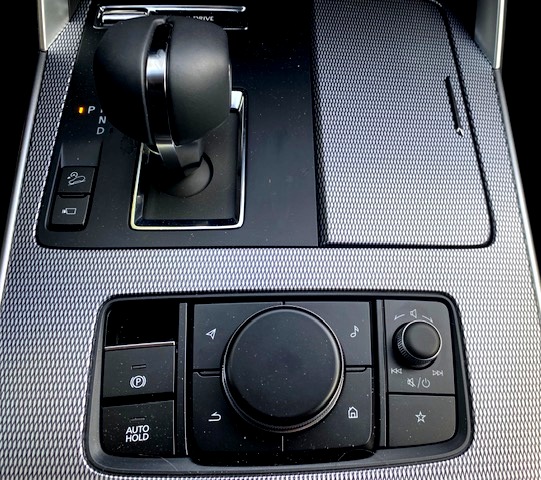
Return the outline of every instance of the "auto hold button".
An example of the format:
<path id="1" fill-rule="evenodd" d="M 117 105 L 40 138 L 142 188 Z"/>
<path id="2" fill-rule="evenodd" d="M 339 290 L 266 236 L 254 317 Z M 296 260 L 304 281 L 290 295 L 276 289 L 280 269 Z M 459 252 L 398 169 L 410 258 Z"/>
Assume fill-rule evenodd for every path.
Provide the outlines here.
<path id="1" fill-rule="evenodd" d="M 107 453 L 115 455 L 134 456 L 174 456 L 174 401 L 164 401 L 143 404 L 106 407 L 102 409 L 102 430 L 101 441 L 103 450 Z"/>

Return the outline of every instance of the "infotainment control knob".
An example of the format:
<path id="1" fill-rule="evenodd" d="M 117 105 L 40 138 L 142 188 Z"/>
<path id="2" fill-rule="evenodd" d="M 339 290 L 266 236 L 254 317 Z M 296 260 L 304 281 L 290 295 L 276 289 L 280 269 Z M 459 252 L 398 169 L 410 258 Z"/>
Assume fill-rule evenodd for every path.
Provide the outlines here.
<path id="1" fill-rule="evenodd" d="M 424 368 L 430 365 L 436 358 L 441 350 L 442 342 L 440 333 L 434 325 L 428 322 L 420 320 L 416 320 L 408 323 L 400 327 L 394 336 L 393 342 L 395 350 L 402 362 L 407 366 L 413 368 Z"/>
<path id="2" fill-rule="evenodd" d="M 316 424 L 328 414 L 335 404 L 341 391 L 344 380 L 344 363 L 341 348 L 332 330 L 319 318 L 304 310 L 287 307 L 277 307 L 265 311 L 247 320 L 232 337 L 226 349 L 222 370 L 222 381 L 228 398 L 237 413 L 251 424 L 271 432 L 292 432 L 302 430 Z"/>

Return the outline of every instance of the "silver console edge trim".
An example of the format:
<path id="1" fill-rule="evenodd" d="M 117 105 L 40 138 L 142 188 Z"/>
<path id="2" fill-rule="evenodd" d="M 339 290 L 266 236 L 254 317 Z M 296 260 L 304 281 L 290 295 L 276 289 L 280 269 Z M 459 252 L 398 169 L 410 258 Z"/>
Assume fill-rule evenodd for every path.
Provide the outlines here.
<path id="1" fill-rule="evenodd" d="M 39 52 L 37 61 L 35 77 L 30 99 L 28 113 L 19 151 L 18 163 L 13 185 L 2 247 L 0 254 L 0 305 L 2 303 L 11 249 L 14 235 L 18 209 L 25 170 L 37 108 L 41 83 L 45 67 L 46 52 Z"/>
<path id="2" fill-rule="evenodd" d="M 508 111 L 504 86 L 500 69 L 494 71 L 495 82 L 500 100 L 502 116 L 508 144 L 513 173 L 515 178 L 515 182 L 519 207 L 524 229 L 525 240 L 530 261 L 533 283 L 538 300 L 541 299 L 541 281 L 539 272 L 539 268 L 529 217 L 521 176 L 518 159 L 516 152 L 509 113 Z"/>
<path id="3" fill-rule="evenodd" d="M 499 4 L 498 15 L 498 20 L 496 37 L 495 41 L 496 45 L 495 46 L 496 50 L 495 55 L 494 67 L 498 69 L 501 68 L 502 61 L 503 55 L 504 37 L 505 31 L 506 13 L 507 7 L 507 0 L 500 0 Z"/>
<path id="4" fill-rule="evenodd" d="M 69 21 L 69 0 L 38 0 L 38 25 L 39 45 L 41 50 L 46 51 L 58 35 Z"/>
<path id="5" fill-rule="evenodd" d="M 495 69 L 500 68 L 502 63 L 506 10 L 507 4 L 506 0 L 477 0 L 477 7 L 475 23 L 475 41 L 487 57 Z"/>

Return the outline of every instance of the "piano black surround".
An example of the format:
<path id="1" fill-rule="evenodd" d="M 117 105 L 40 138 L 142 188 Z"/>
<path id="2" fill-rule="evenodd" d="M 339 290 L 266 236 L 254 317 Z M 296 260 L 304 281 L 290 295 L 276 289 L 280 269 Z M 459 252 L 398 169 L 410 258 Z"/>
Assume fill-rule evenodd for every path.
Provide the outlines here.
<path id="1" fill-rule="evenodd" d="M 98 468 L 117 473 L 190 474 L 335 470 L 432 461 L 453 457 L 463 452 L 471 443 L 472 423 L 463 344 L 457 309 L 445 296 L 410 293 L 297 293 L 179 297 L 118 298 L 103 306 L 98 331 L 87 433 L 88 456 Z M 159 325 L 149 321 L 156 311 L 161 312 Z"/>

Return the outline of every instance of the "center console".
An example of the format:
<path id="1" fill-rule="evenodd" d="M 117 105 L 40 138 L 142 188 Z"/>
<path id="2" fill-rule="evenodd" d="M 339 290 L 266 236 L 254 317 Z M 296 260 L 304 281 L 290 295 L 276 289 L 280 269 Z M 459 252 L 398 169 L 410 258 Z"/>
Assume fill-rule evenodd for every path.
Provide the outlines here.
<path id="1" fill-rule="evenodd" d="M 402 147 L 400 161 L 406 168 L 415 150 L 415 206 L 408 201 L 410 193 L 403 187 L 391 196 L 404 210 L 388 216 L 412 219 L 393 226 L 393 233 L 347 231 L 363 207 L 364 187 L 337 196 L 332 188 L 339 176 L 346 187 L 357 178 L 370 193 L 372 173 L 349 171 L 348 164 L 365 169 L 374 161 L 393 164 L 393 136 L 358 163 L 373 124 L 383 121 L 377 115 L 364 118 L 372 107 L 365 90 L 350 86 L 345 100 L 335 100 L 333 108 L 367 129 L 360 137 L 349 127 L 332 129 L 342 135 L 330 144 L 333 116 L 325 114 L 326 72 L 309 54 L 312 40 L 324 54 L 328 26 L 296 17 L 293 26 L 283 22 L 288 43 L 268 24 L 261 8 L 215 7 L 222 25 L 201 18 L 201 11 L 156 5 L 145 10 L 131 6 L 97 5 L 90 7 L 55 150 L 56 163 L 50 171 L 37 236 L 45 247 L 86 249 L 179 246 L 328 246 L 332 243 L 377 243 L 395 238 L 414 244 L 438 243 L 444 233 L 429 217 L 442 215 L 433 199 L 438 182 L 434 169 L 452 155 L 472 172 L 471 184 L 462 188 L 458 208 L 474 205 L 475 227 L 467 236 L 446 235 L 445 242 L 456 247 L 489 242 L 491 229 L 471 125 L 460 92 L 461 80 L 445 13 L 435 5 L 421 5 L 443 43 L 436 50 L 423 44 L 423 32 L 405 29 L 401 34 L 442 64 L 410 81 L 391 90 L 418 90 L 427 82 L 421 101 L 430 101 L 432 121 L 424 123 L 421 104 L 409 101 L 396 104 L 396 114 L 384 128 L 404 134 L 400 109 L 411 111 L 414 127 L 429 135 L 426 146 Z M 450 299 L 416 292 L 395 294 L 362 292 L 306 293 L 153 298 L 117 299 L 102 307 L 88 427 L 88 458 L 102 469 L 126 473 L 205 472 L 302 469 L 378 466 L 453 457 L 468 447 L 472 428 L 458 309 Z M 382 78 L 371 85 L 373 100 L 391 89 Z M 285 83 L 298 105 L 288 103 L 286 116 L 283 96 L 275 93 Z M 389 165 L 395 187 L 412 173 Z M 389 78 L 400 76 L 396 57 L 389 55 Z M 411 215 L 424 201 L 430 199 L 424 220 Z M 371 62 L 359 78 L 368 79 L 382 66 Z M 360 7 L 373 22 L 382 20 L 369 4 Z M 347 162 L 333 152 L 341 143 L 351 152 Z M 431 227 L 427 233 L 407 230 L 422 221 Z M 281 125 L 258 126 L 252 119 L 267 118 Z M 264 68 L 257 69 L 262 40 L 265 44 Z M 453 186 L 438 194 L 447 203 L 453 196 Z M 319 137 L 319 172 L 312 146 Z M 297 52 L 294 64 L 282 58 L 290 51 Z M 360 45 L 356 53 L 370 58 L 372 52 Z M 346 217 L 332 206 L 344 203 Z M 256 186 L 268 181 L 267 195 Z M 282 150 L 283 136 L 288 139 L 287 155 Z M 467 215 L 463 215 L 463 229 L 469 229 Z M 339 97 L 340 85 L 330 89 Z M 154 310 L 163 313 L 153 321 Z"/>
<path id="2" fill-rule="evenodd" d="M 369 480 L 405 478 L 538 479 L 540 459 L 541 330 L 538 275 L 499 71 L 472 31 L 465 3 L 422 0 L 319 0 L 284 3 L 249 2 L 226 5 L 84 0 L 65 3 L 67 18 L 40 57 L 0 272 L 2 334 L 0 338 L 2 405 L 0 463 L 7 478 L 61 478 L 221 477 L 335 480 L 345 476 Z"/>

